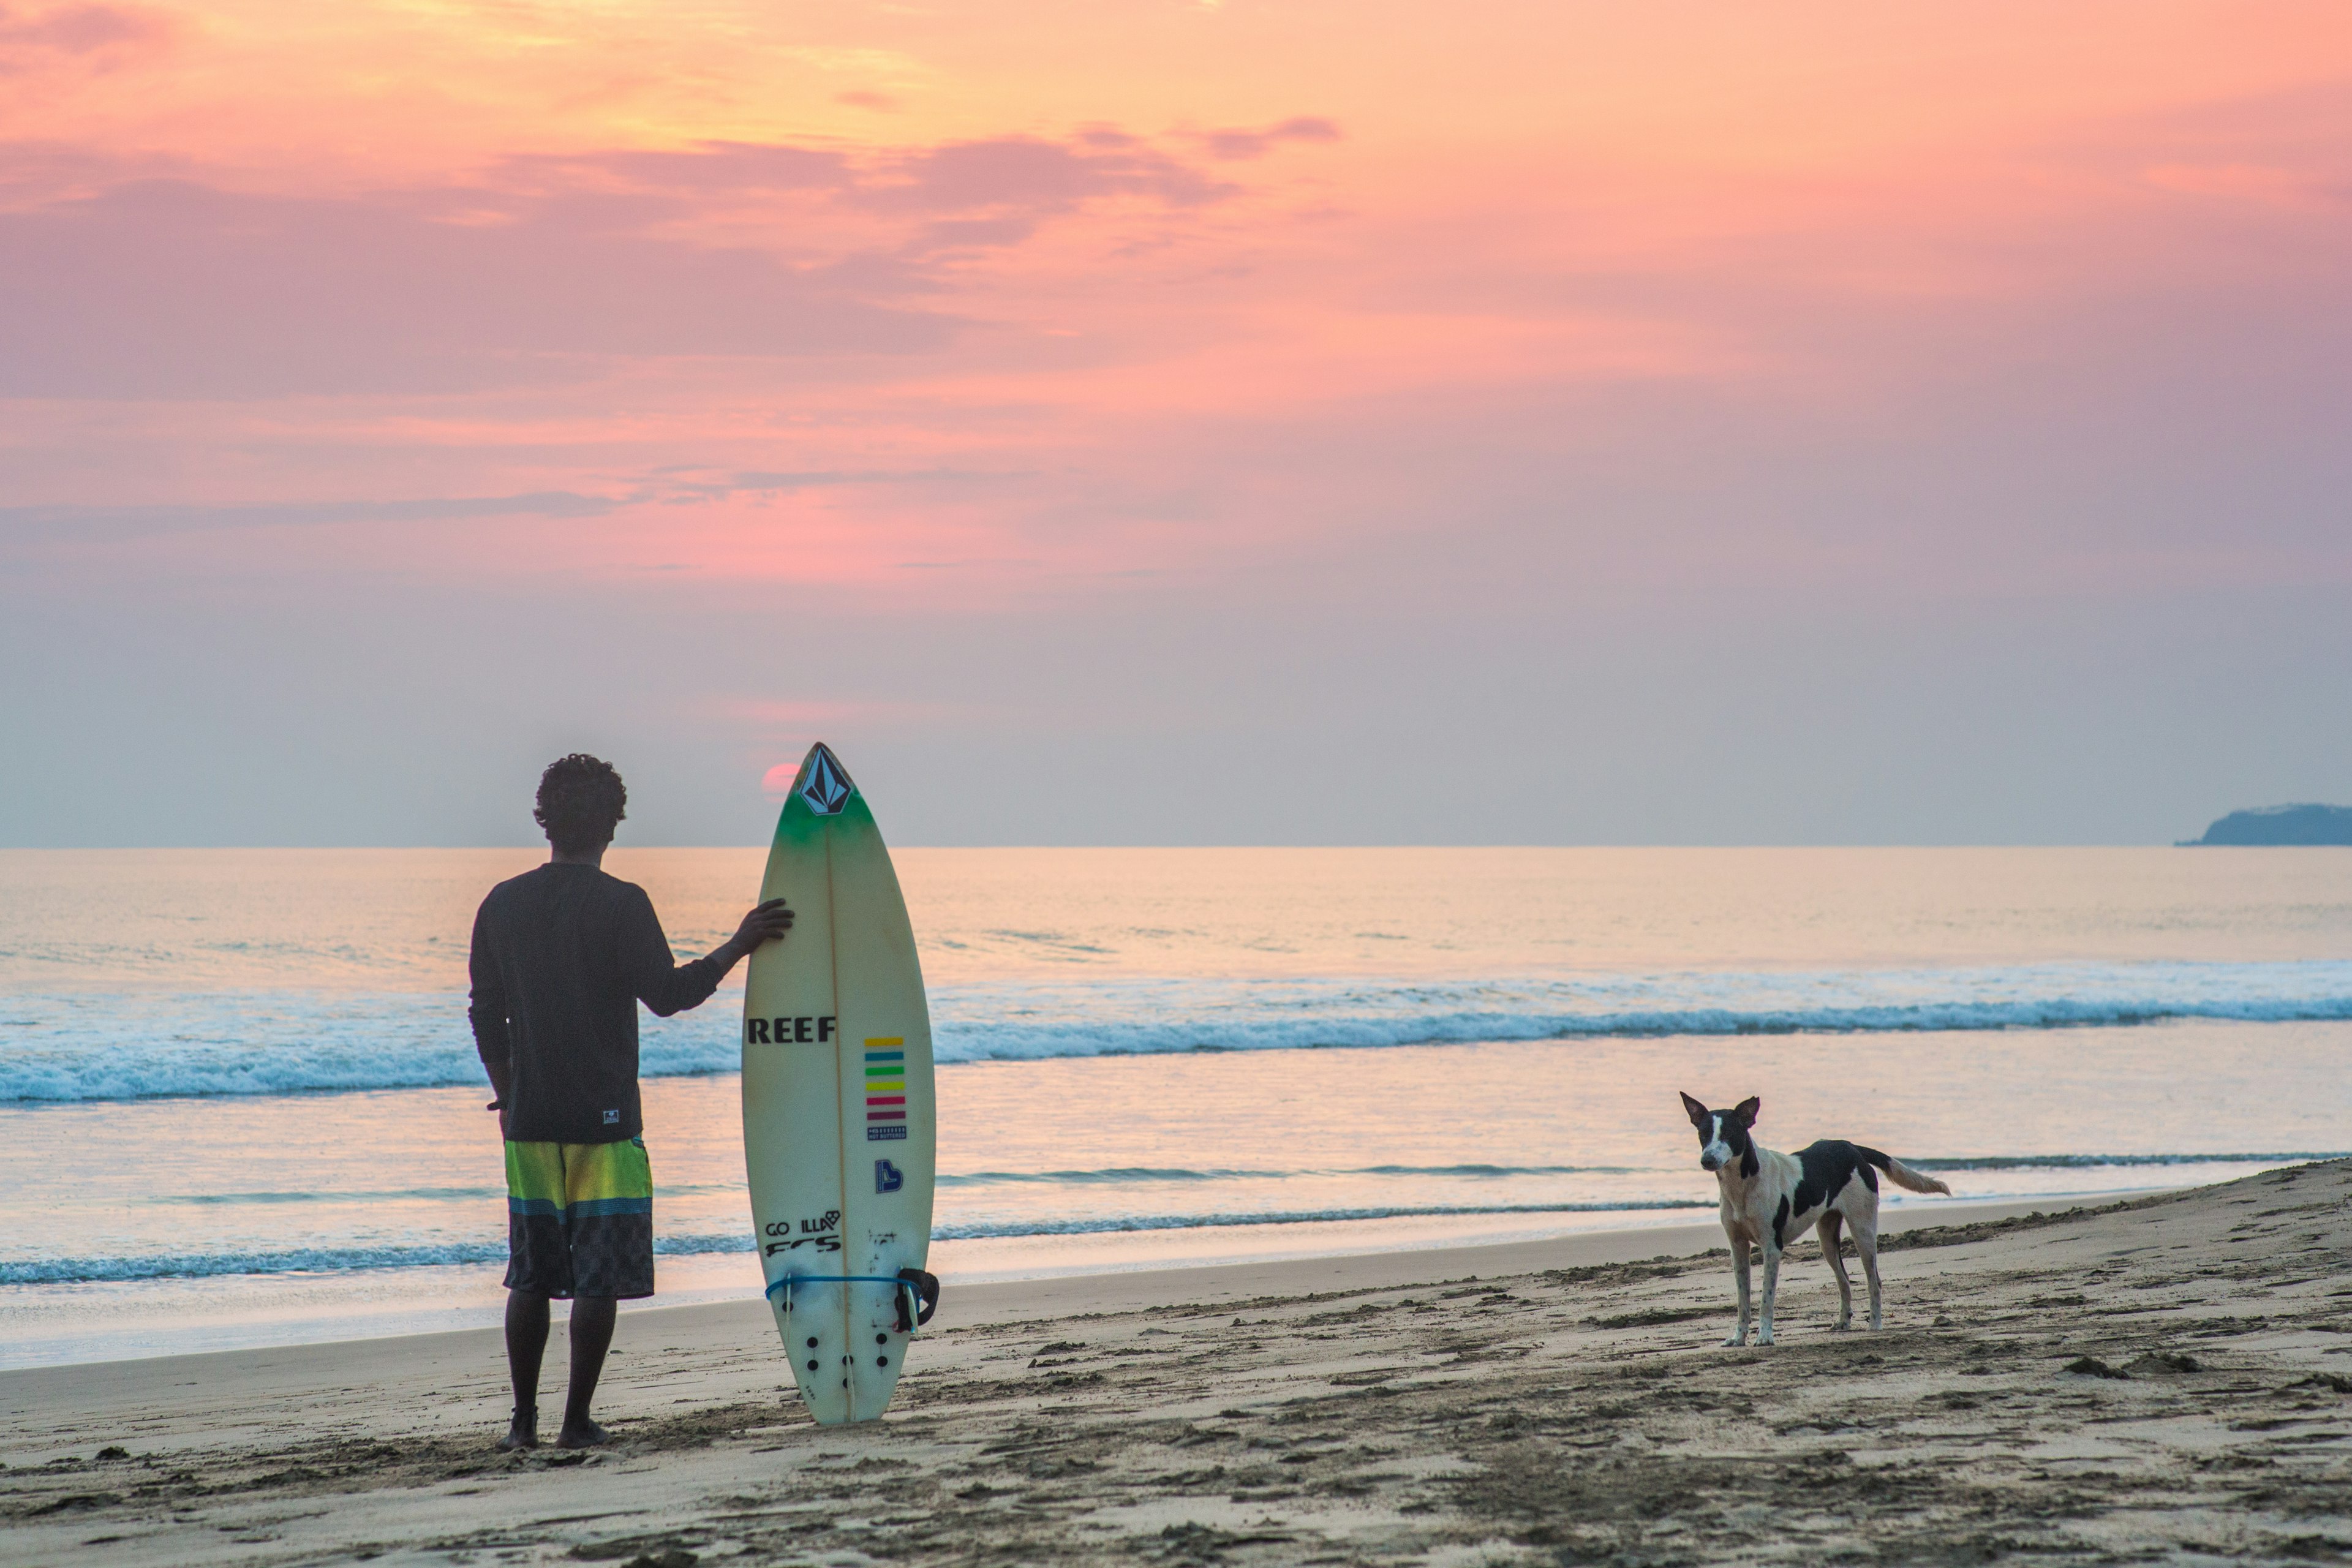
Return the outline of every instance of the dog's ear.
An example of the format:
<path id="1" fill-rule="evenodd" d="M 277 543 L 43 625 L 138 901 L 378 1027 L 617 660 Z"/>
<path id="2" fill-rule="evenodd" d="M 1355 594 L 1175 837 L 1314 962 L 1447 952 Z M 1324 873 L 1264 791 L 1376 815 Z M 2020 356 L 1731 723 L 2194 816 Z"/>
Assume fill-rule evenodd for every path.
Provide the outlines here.
<path id="1" fill-rule="evenodd" d="M 1760 1110 L 1760 1097 L 1752 1096 L 1738 1104 L 1731 1113 L 1742 1125 L 1753 1127 Z"/>
<path id="2" fill-rule="evenodd" d="M 1686 1093 L 1682 1093 L 1680 1097 L 1685 1108 L 1687 1115 L 1694 1126 L 1703 1130 L 1706 1128 L 1711 1112 L 1705 1105 Z"/>

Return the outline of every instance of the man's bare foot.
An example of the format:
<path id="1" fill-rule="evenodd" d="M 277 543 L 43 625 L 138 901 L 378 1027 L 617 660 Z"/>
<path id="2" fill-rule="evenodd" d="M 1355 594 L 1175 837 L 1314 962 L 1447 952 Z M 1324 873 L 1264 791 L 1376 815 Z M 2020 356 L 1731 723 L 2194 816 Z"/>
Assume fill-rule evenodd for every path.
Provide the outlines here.
<path id="1" fill-rule="evenodd" d="M 534 1449 L 539 1446 L 536 1431 L 536 1411 L 519 1409 L 515 1411 L 509 1434 L 497 1445 L 498 1451 L 515 1452 Z"/>
<path id="2" fill-rule="evenodd" d="M 601 1446 L 610 1441 L 610 1433 L 591 1419 L 576 1424 L 567 1421 L 555 1442 L 555 1447 L 567 1450 L 583 1449 Z"/>

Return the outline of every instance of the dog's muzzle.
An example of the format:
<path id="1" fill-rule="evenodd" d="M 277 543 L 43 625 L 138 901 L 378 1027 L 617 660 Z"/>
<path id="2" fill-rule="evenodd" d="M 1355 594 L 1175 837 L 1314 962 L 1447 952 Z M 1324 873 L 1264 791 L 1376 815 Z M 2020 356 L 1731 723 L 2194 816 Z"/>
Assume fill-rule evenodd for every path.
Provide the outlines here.
<path id="1" fill-rule="evenodd" d="M 1702 1155 L 1701 1164 L 1704 1171 L 1710 1173 L 1717 1172 L 1725 1163 L 1724 1158 L 1718 1156 L 1710 1152 Z"/>

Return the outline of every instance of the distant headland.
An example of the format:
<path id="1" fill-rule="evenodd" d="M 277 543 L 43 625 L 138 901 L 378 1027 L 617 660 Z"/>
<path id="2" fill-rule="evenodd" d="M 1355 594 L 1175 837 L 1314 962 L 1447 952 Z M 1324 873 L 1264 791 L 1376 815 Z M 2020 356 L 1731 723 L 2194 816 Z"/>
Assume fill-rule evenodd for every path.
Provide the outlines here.
<path id="1" fill-rule="evenodd" d="M 2352 846 L 2352 807 L 2314 804 L 2297 804 L 2235 811 L 2212 823 L 2201 838 L 2179 841 L 2185 846 Z"/>

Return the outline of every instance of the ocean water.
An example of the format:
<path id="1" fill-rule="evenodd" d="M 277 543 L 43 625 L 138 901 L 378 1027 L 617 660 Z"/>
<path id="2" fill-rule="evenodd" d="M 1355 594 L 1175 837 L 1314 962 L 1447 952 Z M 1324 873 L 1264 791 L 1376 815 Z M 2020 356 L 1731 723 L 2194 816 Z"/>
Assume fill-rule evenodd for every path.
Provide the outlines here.
<path id="1" fill-rule="evenodd" d="M 940 1060 L 941 1173 L 935 1258 L 950 1279 L 1454 1242 L 1698 1217 L 1715 1203 L 1675 1091 L 1724 1103 L 1759 1092 L 1768 1146 L 1848 1135 L 1941 1173 L 1964 1197 L 2025 1197 L 2179 1185 L 2352 1150 L 2352 850 L 972 850 L 907 849 L 898 858 L 929 981 Z M 464 1018 L 466 937 L 481 892 L 542 858 L 524 851 L 0 852 L 0 1365 L 436 1327 L 494 1319 L 505 1241 L 499 1143 Z M 643 1023 L 663 1300 L 756 1295 L 733 1075 L 740 989 L 689 1015 Z M 649 888 L 682 958 L 722 941 L 759 882 L 759 850 L 616 850 L 607 867 Z"/>

